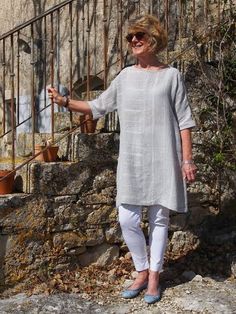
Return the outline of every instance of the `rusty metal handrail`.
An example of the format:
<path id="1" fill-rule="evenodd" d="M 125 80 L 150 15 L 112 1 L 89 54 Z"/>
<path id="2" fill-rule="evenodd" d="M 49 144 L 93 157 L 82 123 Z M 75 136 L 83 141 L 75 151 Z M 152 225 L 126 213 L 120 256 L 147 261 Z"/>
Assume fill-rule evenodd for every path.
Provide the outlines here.
<path id="1" fill-rule="evenodd" d="M 119 20 L 118 24 L 120 32 L 118 35 L 117 39 L 119 43 L 118 46 L 120 49 L 120 55 L 115 62 L 110 62 L 108 55 L 108 39 L 107 6 L 108 0 L 103 0 L 103 27 L 103 36 L 104 58 L 103 62 L 104 66 L 103 70 L 99 72 L 95 71 L 97 75 L 104 73 L 104 87 L 107 87 L 107 74 L 109 66 L 115 65 L 120 61 L 120 69 L 122 69 L 124 62 L 124 57 L 122 45 L 122 28 L 124 17 L 129 18 L 129 13 L 122 15 L 124 10 L 122 0 L 119 0 L 117 4 Z M 44 27 L 46 27 L 46 18 L 47 16 L 51 17 L 51 23 L 52 25 L 53 13 L 57 11 L 57 17 L 60 9 L 68 5 L 69 9 L 70 33 L 69 43 L 70 61 L 72 61 L 72 44 L 73 40 L 72 35 L 72 4 L 77 0 L 66 0 L 41 14 L 16 27 L 10 31 L 0 36 L 0 42 L 2 39 L 3 45 L 3 51 L 5 54 L 5 40 L 9 37 L 12 41 L 15 34 L 19 40 L 20 29 L 21 30 L 28 26 L 31 26 L 31 46 L 33 47 L 34 31 L 34 23 L 41 20 L 44 20 Z M 10 75 L 12 84 L 11 109 L 11 129 L 4 133 L 0 138 L 12 131 L 12 142 L 14 146 L 15 131 L 18 126 L 31 119 L 35 120 L 34 118 L 36 114 L 51 106 L 52 132 L 52 138 L 54 139 L 53 117 L 54 109 L 54 104 L 52 103 L 41 110 L 36 112 L 34 107 L 35 103 L 34 95 L 34 59 L 33 48 L 32 49 L 31 61 L 32 71 L 31 105 L 32 109 L 30 117 L 19 124 L 15 123 L 14 116 L 14 86 L 14 59 L 9 63 L 12 66 Z M 87 63 L 87 70 L 82 72 L 87 74 L 87 79 L 83 82 L 87 81 L 87 96 L 90 95 L 90 46 L 89 46 L 91 26 L 89 22 L 90 17 L 89 10 L 89 1 L 82 0 L 82 4 L 88 6 L 87 17 L 83 16 L 82 19 L 86 20 L 87 44 L 87 54 L 85 60 Z M 178 7 L 181 15 L 179 18 L 179 25 L 180 53 L 171 60 L 168 61 L 172 63 L 176 60 L 181 60 L 181 56 L 186 52 L 192 49 L 193 45 L 183 48 L 181 39 L 185 36 L 182 23 L 182 17 L 184 14 L 182 2 L 178 2 Z M 50 49 L 51 57 L 50 63 L 51 67 L 50 73 L 51 75 L 51 86 L 54 86 L 54 53 L 55 45 L 53 41 L 54 34 L 53 31 L 53 27 L 51 24 L 51 34 L 49 37 L 51 41 Z M 165 10 L 164 14 L 165 20 L 165 26 L 168 31 L 169 25 L 169 18 L 168 14 L 169 10 L 170 2 L 169 0 L 163 0 Z M 88 120 L 85 120 L 84 122 L 74 128 L 71 127 L 70 131 L 64 134 L 61 138 L 54 142 L 54 144 L 58 143 L 60 140 L 72 133 L 84 123 Z M 12 172 L 14 172 L 19 169 L 39 155 L 41 152 L 30 158 L 21 165 L 15 168 Z M 72 93 L 72 62 L 70 65 L 70 76 L 69 89 L 71 95 Z M 208 9 L 204 1 L 204 19 L 207 27 L 207 11 Z M 32 126 L 32 133 L 33 137 L 32 142 L 32 150 L 34 147 L 35 139 L 34 141 L 35 126 Z M 193 0 L 193 8 L 192 19 L 195 23 L 195 1 Z M 3 53 L 3 71 L 5 71 L 6 59 Z M 11 54 L 14 55 L 14 45 L 11 43 Z M 3 76 L 3 90 L 5 91 L 5 74 Z M 5 93 L 3 91 L 3 104 L 5 107 Z M 218 26 L 221 22 L 219 10 L 218 17 Z M 18 104 L 19 102 L 19 86 L 16 87 L 18 88 L 17 94 Z M 17 56 L 17 67 L 19 67 L 19 56 Z M 44 86 L 45 92 L 44 98 L 46 96 L 46 85 Z M 154 9 L 154 1 L 150 1 L 153 7 Z M 206 29 L 204 27 L 202 33 L 204 33 Z M 19 44 L 17 47 L 19 55 Z M 71 122 L 72 120 L 72 114 L 70 114 Z M 84 28 L 82 32 L 86 32 Z M 168 57 L 168 49 L 167 51 L 167 59 Z M 13 156 L 15 157 L 13 148 Z M 177 14 L 175 19 L 178 19 Z M 46 40 L 47 35 L 43 40 Z M 5 177 L 0 180 L 1 182 Z"/>
<path id="2" fill-rule="evenodd" d="M 22 168 L 22 167 L 26 165 L 48 149 L 48 147 L 52 146 L 60 142 L 60 141 L 74 132 L 87 122 L 91 118 L 86 118 L 88 119 L 83 120 L 80 124 L 76 125 L 77 126 L 71 129 L 49 145 L 44 148 L 39 152 L 35 154 L 31 157 L 24 161 L 23 163 L 16 167 L 6 175 L 5 176 L 0 178 L 0 182 L 4 180 L 5 179 L 10 176 L 18 170 Z"/>

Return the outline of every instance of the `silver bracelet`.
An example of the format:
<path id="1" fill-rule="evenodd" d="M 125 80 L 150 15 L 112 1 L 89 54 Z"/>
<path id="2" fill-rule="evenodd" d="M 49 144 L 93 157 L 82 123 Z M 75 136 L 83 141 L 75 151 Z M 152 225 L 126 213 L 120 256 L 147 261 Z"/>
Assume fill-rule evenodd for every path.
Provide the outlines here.
<path id="1" fill-rule="evenodd" d="M 182 165 L 187 164 L 194 164 L 194 161 L 192 160 L 183 160 L 182 163 Z"/>

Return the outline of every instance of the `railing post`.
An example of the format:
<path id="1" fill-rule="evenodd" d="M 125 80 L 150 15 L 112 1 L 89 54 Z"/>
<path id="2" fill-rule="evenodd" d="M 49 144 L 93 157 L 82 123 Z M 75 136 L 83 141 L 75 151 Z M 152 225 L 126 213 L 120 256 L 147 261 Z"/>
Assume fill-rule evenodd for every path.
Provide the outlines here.
<path id="1" fill-rule="evenodd" d="M 3 87 L 2 93 L 3 107 L 3 118 L 2 122 L 3 130 L 3 134 L 5 134 L 6 130 L 6 106 L 5 93 L 6 85 L 5 87 L 6 73 L 6 63 L 5 58 L 6 60 L 5 51 L 5 37 L 3 40 L 3 58 L 2 62 L 3 70 L 3 79 L 2 83 Z"/>
<path id="2" fill-rule="evenodd" d="M 47 19 L 45 15 L 43 19 L 44 23 L 44 34 L 43 38 L 44 44 L 44 50 L 43 67 L 43 71 L 44 89 L 44 108 L 46 108 L 47 104 L 46 105 L 47 97 Z"/>
<path id="3" fill-rule="evenodd" d="M 103 0 L 103 24 L 104 22 L 103 29 L 103 37 L 104 59 L 104 89 L 108 88 L 107 87 L 107 53 L 108 45 L 107 41 L 108 36 L 107 25 L 107 0 Z"/>
<path id="4" fill-rule="evenodd" d="M 119 46 L 120 50 L 120 70 L 122 69 L 124 64 L 123 55 L 123 5 L 122 0 L 119 0 L 119 11 L 118 9 L 119 15 L 119 28 L 118 26 L 119 35 L 118 33 L 119 38 L 120 48 Z"/>
<path id="5" fill-rule="evenodd" d="M 20 105 L 20 59 L 19 42 L 19 30 L 17 33 L 17 99 L 16 106 L 17 104 L 16 112 L 17 120 L 17 124 L 19 124 Z"/>
<path id="6" fill-rule="evenodd" d="M 50 61 L 50 70 L 51 82 L 51 86 L 54 87 L 54 30 L 53 17 L 53 13 L 51 13 L 50 16 L 50 36 L 50 52 L 51 56 Z M 51 139 L 54 144 L 54 103 L 52 99 L 51 101 Z"/>
<path id="7" fill-rule="evenodd" d="M 72 30 L 73 28 L 72 9 L 72 3 L 69 4 L 69 9 L 70 25 L 69 42 L 69 58 L 70 62 L 69 67 L 69 89 L 70 97 L 72 97 L 72 90 L 73 72 L 73 60 L 72 62 L 73 54 L 72 50 L 73 38 Z M 71 110 L 70 112 L 70 127 L 72 130 L 73 120 L 73 115 Z"/>
<path id="8" fill-rule="evenodd" d="M 35 105 L 35 77 L 34 68 L 35 62 L 34 57 L 35 59 L 34 52 L 34 25 L 32 22 L 31 27 L 31 67 L 31 107 L 32 125 L 32 149 L 34 154 L 35 138 L 35 133 L 36 129 L 35 124 L 36 124 Z"/>
<path id="9" fill-rule="evenodd" d="M 167 34 L 168 34 L 169 28 L 169 0 L 165 0 L 165 29 Z M 168 63 L 169 58 L 169 54 L 168 47 L 167 45 L 166 52 L 166 63 Z"/>
<path id="10" fill-rule="evenodd" d="M 14 96 L 15 98 L 14 91 L 14 75 L 15 77 L 14 68 L 14 40 L 13 35 L 12 33 L 10 38 L 11 46 L 11 71 L 10 75 L 11 79 L 11 105 L 10 103 L 11 111 L 11 125 L 12 143 L 12 167 L 14 170 L 15 166 L 15 105 Z"/>
<path id="11" fill-rule="evenodd" d="M 56 81 L 57 87 L 56 87 L 59 92 L 60 88 L 60 13 L 59 8 L 56 12 L 56 49 L 55 47 L 56 51 Z"/>
<path id="12" fill-rule="evenodd" d="M 85 30 L 84 32 L 85 28 L 85 12 L 84 10 L 85 4 L 84 0 L 82 0 L 82 52 L 83 50 L 82 57 L 82 66 L 81 73 L 82 71 L 81 76 L 84 81 L 85 73 L 85 68 L 86 60 L 84 52 L 85 50 Z"/>
<path id="13" fill-rule="evenodd" d="M 87 36 L 87 100 L 91 99 L 90 98 L 90 66 L 91 68 L 90 59 L 90 15 L 89 0 L 87 3 L 87 30 L 86 28 Z"/>

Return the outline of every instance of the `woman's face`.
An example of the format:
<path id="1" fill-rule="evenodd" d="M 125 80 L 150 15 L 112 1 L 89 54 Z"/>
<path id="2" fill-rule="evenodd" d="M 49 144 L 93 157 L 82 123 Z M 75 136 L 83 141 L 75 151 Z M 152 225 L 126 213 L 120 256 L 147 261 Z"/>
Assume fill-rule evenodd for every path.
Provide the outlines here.
<path id="1" fill-rule="evenodd" d="M 132 50 L 133 55 L 138 58 L 139 57 L 144 56 L 148 54 L 150 54 L 150 45 L 148 41 L 148 36 L 145 32 L 137 31 L 138 32 L 130 33 L 126 36 L 127 41 L 128 41 L 130 46 Z"/>

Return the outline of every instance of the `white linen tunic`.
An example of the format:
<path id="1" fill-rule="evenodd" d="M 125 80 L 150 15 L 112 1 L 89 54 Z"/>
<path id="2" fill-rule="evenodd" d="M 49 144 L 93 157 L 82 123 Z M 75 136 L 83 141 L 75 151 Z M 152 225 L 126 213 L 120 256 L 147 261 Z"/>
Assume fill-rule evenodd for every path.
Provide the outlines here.
<path id="1" fill-rule="evenodd" d="M 181 166 L 182 155 L 180 130 L 196 126 L 191 116 L 191 110 L 188 104 L 185 88 L 180 72 L 172 67 L 156 70 L 141 69 L 135 66 L 131 66 L 122 70 L 112 82 L 108 89 L 101 94 L 98 98 L 89 102 L 94 120 L 109 112 L 117 109 L 120 122 L 120 147 L 117 174 L 117 192 L 116 205 L 124 204 L 141 205 L 146 206 L 159 204 L 172 210 L 180 212 L 187 212 L 186 184 L 182 177 Z"/>

